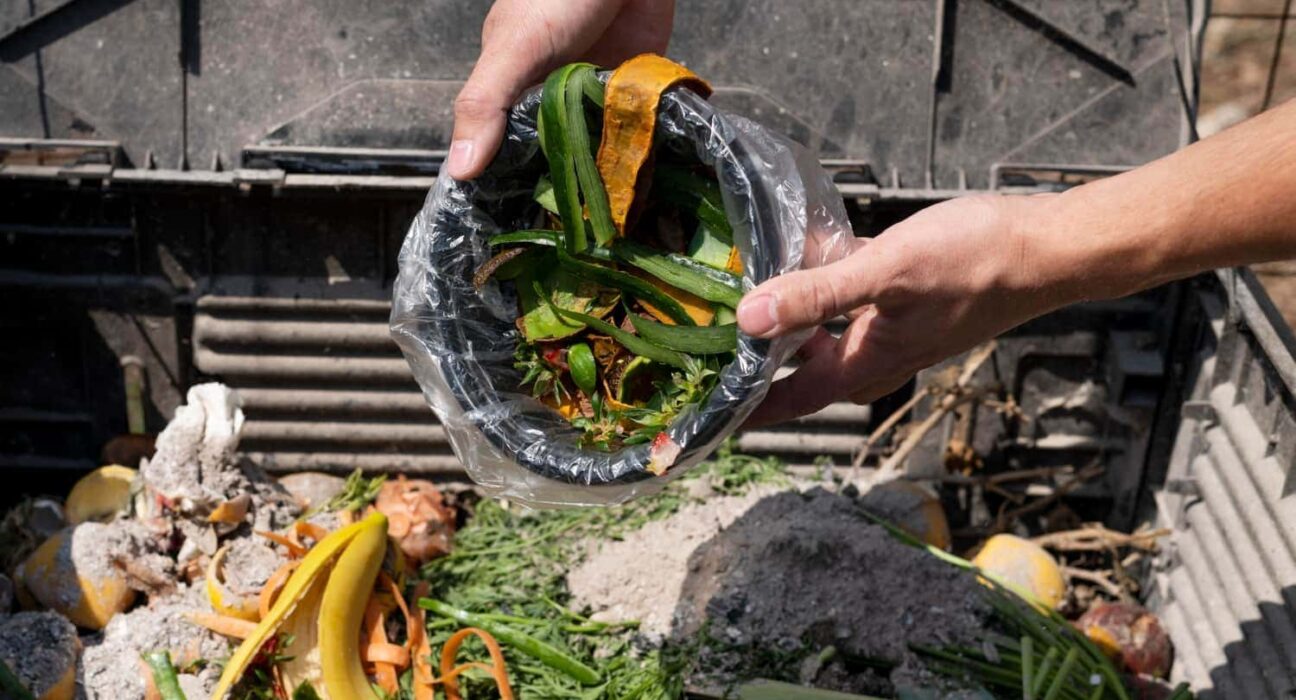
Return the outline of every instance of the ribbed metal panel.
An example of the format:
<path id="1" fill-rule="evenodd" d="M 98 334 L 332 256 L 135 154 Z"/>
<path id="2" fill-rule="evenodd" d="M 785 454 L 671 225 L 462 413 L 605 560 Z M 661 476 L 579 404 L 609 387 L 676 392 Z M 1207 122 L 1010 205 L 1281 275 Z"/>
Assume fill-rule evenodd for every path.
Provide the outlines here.
<path id="1" fill-rule="evenodd" d="M 1173 679 L 1189 681 L 1203 698 L 1296 698 L 1296 496 L 1290 487 L 1296 467 L 1287 456 L 1296 437 L 1290 430 L 1290 415 L 1296 408 L 1289 388 L 1264 347 L 1266 317 L 1244 313 L 1225 322 L 1224 304 L 1206 297 L 1207 322 L 1202 325 L 1203 346 L 1197 378 L 1184 409 L 1184 422 L 1178 434 L 1164 491 L 1157 497 L 1159 523 L 1174 530 L 1163 552 L 1150 603 L 1166 623 L 1177 649 Z"/>
<path id="2" fill-rule="evenodd" d="M 455 477 L 463 471 L 387 331 L 388 302 L 368 299 L 332 300 L 265 297 L 204 296 L 197 301 L 193 327 L 194 363 L 198 370 L 239 390 L 247 418 L 241 444 L 250 457 L 271 471 L 314 469 L 345 471 L 357 469 L 410 472 Z M 739 434 L 738 449 L 755 454 L 776 455 L 795 465 L 807 465 L 820 455 L 832 456 L 838 464 L 847 463 L 866 435 L 870 414 L 869 407 L 840 403 L 779 428 Z"/>

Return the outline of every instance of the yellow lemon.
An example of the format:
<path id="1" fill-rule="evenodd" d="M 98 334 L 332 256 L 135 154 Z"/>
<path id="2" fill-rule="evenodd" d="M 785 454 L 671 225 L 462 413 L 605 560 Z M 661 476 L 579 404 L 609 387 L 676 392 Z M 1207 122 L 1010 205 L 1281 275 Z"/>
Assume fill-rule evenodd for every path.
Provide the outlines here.
<path id="1" fill-rule="evenodd" d="M 1040 546 L 1022 538 L 1007 534 L 998 534 L 986 541 L 981 550 L 972 561 L 975 566 L 1009 584 L 1030 601 L 1048 609 L 1055 609 L 1063 600 L 1067 588 L 1060 568 L 1054 558 Z"/>
<path id="2" fill-rule="evenodd" d="M 65 505 L 65 513 L 68 523 L 74 525 L 88 521 L 107 520 L 128 507 L 131 497 L 131 488 L 136 475 L 136 470 L 118 465 L 108 465 L 95 470 L 80 479 L 69 492 Z"/>

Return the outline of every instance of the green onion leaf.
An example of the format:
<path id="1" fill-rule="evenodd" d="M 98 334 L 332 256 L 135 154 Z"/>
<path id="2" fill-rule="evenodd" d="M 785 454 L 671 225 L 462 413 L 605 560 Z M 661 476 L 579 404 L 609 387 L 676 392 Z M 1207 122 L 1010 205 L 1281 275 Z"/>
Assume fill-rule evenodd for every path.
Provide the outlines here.
<path id="1" fill-rule="evenodd" d="M 732 274 L 708 267 L 681 255 L 670 253 L 662 253 L 641 244 L 622 239 L 615 242 L 612 248 L 613 254 L 619 259 L 672 286 L 709 301 L 736 308 L 743 294 L 740 280 Z"/>
<path id="2" fill-rule="evenodd" d="M 541 146 L 549 163 L 551 179 L 556 205 L 563 222 L 565 245 L 571 253 L 579 252 L 588 247 L 584 228 L 579 186 L 570 138 L 571 128 L 568 118 L 566 94 L 569 81 L 575 71 L 590 64 L 572 63 L 559 68 L 551 73 L 546 80 L 542 91 L 540 113 Z"/>
<path id="3" fill-rule="evenodd" d="M 658 346 L 644 339 L 623 330 L 598 318 L 581 313 L 558 308 L 551 303 L 551 307 L 556 315 L 571 321 L 584 324 L 598 332 L 611 337 L 635 355 L 643 357 L 682 369 L 688 369 L 689 358 L 681 353 Z M 535 292 L 543 297 L 543 292 L 537 284 Z"/>
<path id="4" fill-rule="evenodd" d="M 573 159 L 581 191 L 598 246 L 605 246 L 617 235 L 611 216 L 606 190 L 596 166 L 587 127 L 584 108 L 585 86 L 589 83 L 599 83 L 591 64 L 582 64 L 572 73 L 565 87 L 565 101 L 567 116 L 567 134 L 570 145 L 569 154 Z M 564 228 L 583 225 L 582 215 L 570 220 L 564 215 Z"/>
<path id="5" fill-rule="evenodd" d="M 671 319 L 682 325 L 696 325 L 685 309 L 675 300 L 649 282 L 624 272 L 583 260 L 569 254 L 559 246 L 558 255 L 560 265 L 574 273 L 611 287 L 649 303 L 668 315 Z"/>
<path id="6" fill-rule="evenodd" d="M 673 167 L 662 167 L 654 170 L 653 191 L 658 197 L 682 210 L 692 214 L 699 222 L 706 223 L 721 240 L 729 245 L 733 245 L 733 233 L 726 214 L 718 184 L 704 178 L 685 168 Z"/>
<path id="7" fill-rule="evenodd" d="M 694 354 L 716 354 L 732 352 L 736 349 L 737 340 L 736 325 L 692 327 L 666 325 L 631 313 L 628 316 L 639 337 L 661 347 L 676 351 Z"/>

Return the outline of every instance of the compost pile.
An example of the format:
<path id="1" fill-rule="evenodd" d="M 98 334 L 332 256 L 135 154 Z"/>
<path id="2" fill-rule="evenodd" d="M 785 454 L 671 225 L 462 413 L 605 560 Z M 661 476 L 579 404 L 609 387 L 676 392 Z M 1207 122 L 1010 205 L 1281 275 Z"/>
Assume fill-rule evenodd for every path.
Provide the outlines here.
<path id="1" fill-rule="evenodd" d="M 453 506 L 429 482 L 301 474 L 277 482 L 239 456 L 237 449 L 243 417 L 236 394 L 218 383 L 195 386 L 138 469 L 110 464 L 83 477 L 62 502 L 52 498 L 28 499 L 10 511 L 0 525 L 4 572 L 0 577 L 0 696 L 49 700 L 214 697 L 261 698 L 286 697 L 299 688 L 337 688 L 374 677 L 381 688 L 398 691 L 397 672 L 430 671 L 427 649 L 415 654 L 426 637 L 422 614 L 408 610 L 406 590 L 395 583 L 421 563 L 451 550 L 455 523 Z M 330 652 L 336 661 L 319 660 Z"/>
<path id="2" fill-rule="evenodd" d="M 861 514 L 853 500 L 818 487 L 804 493 L 794 489 L 761 487 L 741 496 L 722 497 L 686 506 L 669 518 L 649 524 L 617 541 L 591 543 L 592 554 L 566 578 L 576 601 L 597 611 L 592 619 L 638 619 L 645 636 L 679 643 L 697 637 L 704 629 L 720 643 L 704 648 L 691 680 L 698 686 L 720 686 L 765 670 L 751 667 L 752 660 L 776 652 L 805 655 L 798 662 L 796 679 L 835 689 L 879 693 L 936 682 L 912 651 L 911 645 L 971 645 L 992 614 L 973 576 L 898 541 Z M 833 650 L 815 666 L 816 655 L 805 650 Z"/>
<path id="3" fill-rule="evenodd" d="M 929 504 L 908 487 L 880 486 L 864 495 L 834 479 L 797 480 L 778 463 L 722 450 L 716 457 L 653 496 L 614 508 L 533 512 L 413 480 L 297 474 L 275 481 L 243 461 L 236 452 L 242 416 L 235 393 L 215 384 L 196 387 L 139 470 L 108 466 L 86 476 L 62 503 L 44 498 L 26 501 L 5 517 L 6 563 L 21 611 L 0 619 L 0 682 L 13 697 L 70 698 L 376 698 L 427 700 L 437 697 L 639 698 L 718 697 L 740 692 L 756 679 L 885 696 L 922 691 L 948 697 L 1016 696 L 1023 656 L 1036 659 L 1037 697 L 1129 697 L 1124 680 L 1102 651 L 1055 614 L 1037 610 L 998 580 L 978 580 L 971 564 L 917 538 L 932 539 Z M 966 662 L 973 658 L 1005 665 L 993 674 L 970 673 Z M 1115 630 L 1123 620 L 1110 616 L 1094 626 Z"/>

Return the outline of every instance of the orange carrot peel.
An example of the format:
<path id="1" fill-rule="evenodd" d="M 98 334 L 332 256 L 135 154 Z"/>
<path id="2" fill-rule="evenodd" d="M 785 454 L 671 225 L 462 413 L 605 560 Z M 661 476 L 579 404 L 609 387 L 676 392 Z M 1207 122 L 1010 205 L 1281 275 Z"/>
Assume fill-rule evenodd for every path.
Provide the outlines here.
<path id="1" fill-rule="evenodd" d="M 447 700 L 461 700 L 457 677 L 465 671 L 475 668 L 488 671 L 495 681 L 501 700 L 514 700 L 502 651 L 494 637 L 487 632 L 478 628 L 468 627 L 459 630 L 451 636 L 441 650 L 440 659 L 440 667 L 441 677 L 435 681 L 444 684 Z M 477 636 L 486 646 L 492 661 L 490 666 L 480 662 L 469 662 L 455 667 L 455 657 L 461 644 L 470 636 Z"/>
<path id="2" fill-rule="evenodd" d="M 633 204 L 644 199 L 635 195 L 647 180 L 643 172 L 651 154 L 658 106 L 662 93 L 674 86 L 683 84 L 705 98 L 713 91 L 708 83 L 686 68 L 656 54 L 642 54 L 625 62 L 612 73 L 605 90 L 603 134 L 597 156 L 597 168 L 606 188 L 611 216 L 618 235 L 624 235 Z"/>

